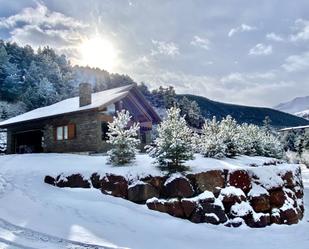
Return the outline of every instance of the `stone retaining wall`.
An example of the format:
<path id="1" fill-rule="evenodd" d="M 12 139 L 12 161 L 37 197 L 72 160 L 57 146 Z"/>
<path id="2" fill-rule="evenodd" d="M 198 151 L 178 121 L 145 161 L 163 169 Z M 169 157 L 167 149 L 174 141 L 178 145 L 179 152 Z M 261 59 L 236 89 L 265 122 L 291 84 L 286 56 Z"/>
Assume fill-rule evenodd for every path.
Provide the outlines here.
<path id="1" fill-rule="evenodd" d="M 88 188 L 92 187 L 100 189 L 102 193 L 126 199 L 139 204 L 146 204 L 149 209 L 166 213 L 179 218 L 187 219 L 195 223 L 225 224 L 227 226 L 237 227 L 244 223 L 251 227 L 263 227 L 273 224 L 296 224 L 302 219 L 304 211 L 303 198 L 303 188 L 300 167 L 283 167 L 275 165 L 259 167 L 251 167 L 247 169 L 223 170 L 209 170 L 204 172 L 188 174 L 175 174 L 171 176 L 149 176 L 133 180 L 127 179 L 121 175 L 93 173 L 89 179 L 79 174 L 67 175 L 60 174 L 56 177 L 46 176 L 44 181 L 57 187 L 77 187 Z"/>

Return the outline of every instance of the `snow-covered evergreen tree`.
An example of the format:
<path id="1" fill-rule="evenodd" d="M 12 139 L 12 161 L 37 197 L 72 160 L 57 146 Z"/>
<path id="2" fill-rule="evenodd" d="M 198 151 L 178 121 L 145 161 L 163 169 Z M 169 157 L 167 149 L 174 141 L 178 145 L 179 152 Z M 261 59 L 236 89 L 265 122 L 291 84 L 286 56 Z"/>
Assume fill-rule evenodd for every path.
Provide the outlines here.
<path id="1" fill-rule="evenodd" d="M 262 155 L 267 157 L 282 158 L 283 156 L 283 147 L 280 141 L 275 135 L 264 133 L 262 137 L 262 146 L 263 150 Z"/>
<path id="2" fill-rule="evenodd" d="M 202 129 L 202 134 L 200 138 L 200 142 L 199 146 L 200 150 L 200 153 L 206 157 L 221 158 L 225 156 L 226 146 L 226 145 L 223 140 L 223 134 L 221 133 L 220 126 L 220 122 L 217 122 L 215 116 L 211 121 L 206 119 Z"/>
<path id="3" fill-rule="evenodd" d="M 150 156 L 155 157 L 158 163 L 163 166 L 168 166 L 172 168 L 176 168 L 182 165 L 184 161 L 188 160 L 193 159 L 192 136 L 192 132 L 190 128 L 186 124 L 185 118 L 180 115 L 180 109 L 175 107 L 171 107 L 167 112 L 167 116 L 158 127 L 158 136 L 154 142 L 155 145 L 151 147 L 147 147 Z"/>
<path id="4" fill-rule="evenodd" d="M 239 135 L 240 142 L 240 146 L 239 150 L 242 154 L 254 156 L 255 155 L 262 155 L 263 151 L 262 146 L 263 146 L 261 142 L 262 136 L 262 131 L 258 126 L 251 124 L 249 125 L 245 123 L 240 126 L 239 127 L 240 137 Z"/>
<path id="5" fill-rule="evenodd" d="M 228 116 L 221 121 L 219 127 L 222 140 L 225 145 L 225 156 L 229 157 L 233 157 L 240 153 L 241 144 L 240 140 L 240 136 L 238 126 L 236 122 L 232 117 L 228 115 Z"/>
<path id="6" fill-rule="evenodd" d="M 108 124 L 109 130 L 107 134 L 109 139 L 106 141 L 112 145 L 112 149 L 108 151 L 108 154 L 112 163 L 116 165 L 120 165 L 128 163 L 132 161 L 135 157 L 137 150 L 137 146 L 141 141 L 137 138 L 139 127 L 139 123 L 134 123 L 130 126 L 131 117 L 128 111 L 123 110 L 119 112 L 118 111 L 116 116 L 113 121 Z"/>

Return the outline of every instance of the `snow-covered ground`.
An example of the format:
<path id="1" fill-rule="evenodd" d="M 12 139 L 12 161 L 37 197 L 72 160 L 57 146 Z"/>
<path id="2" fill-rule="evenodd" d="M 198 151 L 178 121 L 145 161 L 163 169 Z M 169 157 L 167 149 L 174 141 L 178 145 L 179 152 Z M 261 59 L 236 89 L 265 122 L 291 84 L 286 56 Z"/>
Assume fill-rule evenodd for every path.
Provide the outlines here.
<path id="1" fill-rule="evenodd" d="M 245 226 L 238 228 L 227 228 L 222 225 L 196 224 L 161 213 L 150 210 L 144 205 L 138 205 L 123 199 L 104 195 L 95 189 L 80 189 L 58 188 L 45 184 L 43 180 L 45 175 L 56 175 L 62 172 L 67 173 L 80 172 L 87 175 L 97 171 L 102 172 L 111 171 L 133 177 L 146 171 L 153 174 L 159 174 L 158 170 L 150 164 L 152 160 L 141 154 L 137 159 L 138 167 L 113 167 L 106 164 L 106 158 L 101 157 L 59 154 L 30 154 L 28 155 L 20 155 L 0 156 L 0 248 L 128 248 L 146 249 L 169 248 L 185 249 L 214 248 L 286 248 L 309 248 L 309 216 L 307 210 L 309 206 L 309 169 L 303 168 L 303 179 L 305 187 L 305 217 L 299 224 L 290 226 L 284 225 L 274 225 L 260 229 L 252 229 Z M 254 158 L 244 157 L 236 159 L 217 160 L 199 158 L 188 163 L 194 171 L 200 171 L 206 165 L 212 168 L 224 166 L 229 168 L 234 167 L 246 167 L 248 163 L 262 164 L 266 159 L 260 157 Z"/>

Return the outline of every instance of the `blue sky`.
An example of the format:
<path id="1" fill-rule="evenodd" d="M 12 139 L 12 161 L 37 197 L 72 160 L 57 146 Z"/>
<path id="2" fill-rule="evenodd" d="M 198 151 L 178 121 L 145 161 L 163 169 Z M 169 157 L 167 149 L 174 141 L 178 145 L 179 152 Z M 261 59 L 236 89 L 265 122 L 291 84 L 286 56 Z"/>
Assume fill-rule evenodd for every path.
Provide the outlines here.
<path id="1" fill-rule="evenodd" d="M 14 1 L 0 0 L 0 38 L 16 42 L 22 45 L 29 44 L 36 48 L 46 45 L 56 48 L 58 52 L 66 54 L 74 64 L 84 64 L 79 55 L 79 49 L 84 40 L 96 37 L 111 44 L 115 53 L 113 66 L 111 71 L 128 74 L 137 82 L 144 81 L 152 88 L 161 85 L 174 85 L 178 93 L 191 93 L 205 96 L 211 99 L 227 102 L 249 105 L 272 106 L 295 97 L 309 95 L 309 1 L 304 0 L 294 1 L 275 0 L 245 1 L 208 1 L 202 0 L 198 1 L 176 0 L 170 1 L 152 0 L 122 0 L 117 1 L 89 0 Z"/>

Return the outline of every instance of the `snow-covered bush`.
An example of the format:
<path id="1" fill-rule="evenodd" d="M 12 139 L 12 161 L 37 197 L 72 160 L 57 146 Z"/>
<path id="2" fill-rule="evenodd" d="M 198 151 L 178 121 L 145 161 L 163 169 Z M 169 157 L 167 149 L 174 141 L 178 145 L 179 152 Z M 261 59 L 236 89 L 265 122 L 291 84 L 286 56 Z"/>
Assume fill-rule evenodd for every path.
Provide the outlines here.
<path id="1" fill-rule="evenodd" d="M 258 126 L 250 124 L 251 125 L 249 125 L 245 123 L 240 126 L 239 125 L 240 139 L 240 150 L 242 154 L 255 156 L 253 155 L 260 155 L 264 152 L 263 151 L 261 140 L 262 133 L 260 128 Z"/>
<path id="2" fill-rule="evenodd" d="M 219 128 L 222 139 L 223 144 L 225 145 L 225 149 L 224 154 L 228 157 L 232 157 L 240 153 L 241 151 L 241 146 L 239 128 L 236 121 L 232 117 L 228 115 L 226 118 L 222 119 L 222 120 L 219 125 Z"/>
<path id="3" fill-rule="evenodd" d="M 109 130 L 107 134 L 109 139 L 106 141 L 111 144 L 113 148 L 107 152 L 109 154 L 110 160 L 113 164 L 120 165 L 128 163 L 132 161 L 135 157 L 137 145 L 141 142 L 137 137 L 139 128 L 139 123 L 134 123 L 130 126 L 131 117 L 128 111 L 123 110 L 117 113 L 117 115 L 112 122 L 108 124 Z"/>
<path id="4" fill-rule="evenodd" d="M 217 122 L 215 116 L 211 121 L 206 119 L 202 129 L 202 134 L 200 138 L 199 149 L 200 147 L 200 153 L 206 157 L 220 158 L 225 156 L 226 146 L 223 141 L 223 137 L 220 129 L 219 122 Z"/>
<path id="5" fill-rule="evenodd" d="M 207 157 L 212 157 L 216 158 L 225 157 L 231 157 L 242 154 L 253 156 L 262 156 L 282 158 L 283 154 L 283 148 L 279 140 L 275 134 L 265 129 L 252 124 L 244 124 L 240 125 L 236 123 L 236 121 L 229 116 L 218 123 L 214 117 L 212 121 L 206 120 L 202 130 L 202 133 L 200 141 L 200 153 Z"/>
<path id="6" fill-rule="evenodd" d="M 192 130 L 188 127 L 184 118 L 180 116 L 180 109 L 173 107 L 167 111 L 167 116 L 158 127 L 158 137 L 154 141 L 154 146 L 147 146 L 147 150 L 150 156 L 154 157 L 161 166 L 168 166 L 173 168 L 181 166 L 184 161 L 188 160 L 193 159 L 192 136 Z"/>

